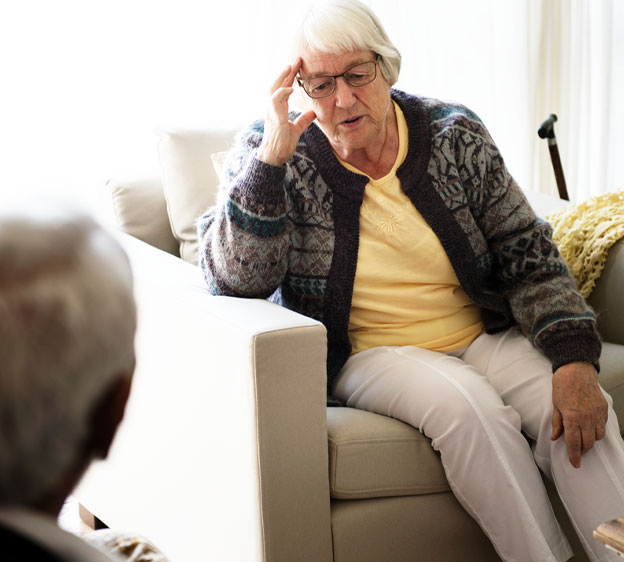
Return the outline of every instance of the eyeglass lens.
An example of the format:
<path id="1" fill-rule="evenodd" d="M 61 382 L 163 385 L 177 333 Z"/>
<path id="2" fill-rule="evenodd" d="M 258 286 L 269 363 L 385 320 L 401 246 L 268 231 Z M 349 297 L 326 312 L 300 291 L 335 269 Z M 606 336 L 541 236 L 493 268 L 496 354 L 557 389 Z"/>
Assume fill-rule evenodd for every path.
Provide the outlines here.
<path id="1" fill-rule="evenodd" d="M 319 98 L 331 95 L 335 91 L 337 78 L 343 77 L 347 83 L 353 87 L 358 87 L 363 86 L 373 81 L 376 76 L 376 61 L 371 61 L 359 64 L 346 70 L 343 74 L 335 76 L 321 76 L 305 81 L 300 81 L 308 95 L 314 98 Z"/>

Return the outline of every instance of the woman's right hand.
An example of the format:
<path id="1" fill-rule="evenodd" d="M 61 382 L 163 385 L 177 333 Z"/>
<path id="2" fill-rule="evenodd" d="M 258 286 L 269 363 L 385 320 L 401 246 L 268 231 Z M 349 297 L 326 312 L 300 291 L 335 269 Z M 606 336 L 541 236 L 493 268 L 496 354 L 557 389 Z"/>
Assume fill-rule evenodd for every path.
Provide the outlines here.
<path id="1" fill-rule="evenodd" d="M 292 123 L 288 118 L 288 101 L 293 91 L 294 80 L 302 65 L 302 61 L 300 57 L 294 65 L 289 65 L 280 75 L 271 88 L 271 98 L 265 121 L 264 136 L 256 156 L 262 161 L 271 165 L 280 166 L 290 159 L 293 155 L 300 137 L 316 117 L 314 111 L 308 111 L 302 114 Z"/>

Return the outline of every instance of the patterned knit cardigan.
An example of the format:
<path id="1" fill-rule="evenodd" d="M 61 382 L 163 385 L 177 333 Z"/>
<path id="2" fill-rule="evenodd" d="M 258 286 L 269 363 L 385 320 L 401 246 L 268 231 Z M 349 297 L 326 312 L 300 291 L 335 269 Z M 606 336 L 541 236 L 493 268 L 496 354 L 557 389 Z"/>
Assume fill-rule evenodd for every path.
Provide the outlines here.
<path id="1" fill-rule="evenodd" d="M 409 130 L 408 156 L 397 172 L 403 190 L 439 238 L 468 297 L 480 307 L 486 332 L 495 333 L 516 324 L 553 364 L 553 370 L 568 362 L 585 361 L 598 365 L 601 348 L 594 315 L 576 289 L 576 285 L 551 238 L 551 226 L 537 217 L 505 167 L 502 157 L 479 118 L 463 106 L 449 104 L 392 90 L 391 95 L 404 112 Z M 328 332 L 328 388 L 350 354 L 348 327 L 358 248 L 360 210 L 367 177 L 347 171 L 337 160 L 324 134 L 314 123 L 304 133 L 292 158 L 284 166 L 274 167 L 259 161 L 254 154 L 262 139 L 263 124 L 260 120 L 244 133 L 228 159 L 225 185 L 221 186 L 218 204 L 199 219 L 200 262 L 207 283 L 213 294 L 243 297 L 268 297 L 293 310 L 323 322 Z"/>

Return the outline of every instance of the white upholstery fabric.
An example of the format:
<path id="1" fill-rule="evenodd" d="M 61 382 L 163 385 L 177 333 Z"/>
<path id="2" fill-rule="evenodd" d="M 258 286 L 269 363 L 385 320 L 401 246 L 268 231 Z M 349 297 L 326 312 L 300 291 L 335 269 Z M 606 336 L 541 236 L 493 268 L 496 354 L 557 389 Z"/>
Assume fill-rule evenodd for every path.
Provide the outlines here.
<path id="1" fill-rule="evenodd" d="M 212 161 L 212 154 L 229 149 L 233 143 L 234 135 L 233 131 L 213 131 L 170 129 L 159 129 L 157 133 L 159 137 L 158 152 L 162 172 L 163 188 L 171 229 L 180 246 L 180 255 L 186 262 L 197 263 L 198 245 L 195 224 L 197 219 L 214 201 L 218 180 Z"/>
<path id="2" fill-rule="evenodd" d="M 173 561 L 326 562 L 332 561 L 327 448 L 325 361 L 326 357 L 326 330 L 317 322 L 265 300 L 210 296 L 198 268 L 123 234 L 119 238 L 130 259 L 134 274 L 139 326 L 136 340 L 137 364 L 126 412 L 106 462 L 94 463 L 74 493 L 77 500 L 112 529 L 127 529 L 149 538 Z"/>

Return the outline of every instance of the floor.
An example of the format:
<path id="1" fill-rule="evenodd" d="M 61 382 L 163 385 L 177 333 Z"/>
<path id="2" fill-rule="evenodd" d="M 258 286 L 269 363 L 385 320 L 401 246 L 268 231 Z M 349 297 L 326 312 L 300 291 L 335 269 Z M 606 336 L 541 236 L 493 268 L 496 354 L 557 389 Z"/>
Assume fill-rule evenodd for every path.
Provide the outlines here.
<path id="1" fill-rule="evenodd" d="M 165 556 L 154 546 L 144 538 L 138 535 L 123 532 L 110 534 L 106 531 L 100 532 L 105 533 L 99 537 L 93 536 L 99 532 L 92 534 L 85 540 L 110 556 L 114 552 L 114 560 L 121 560 L 151 562 L 167 562 Z M 69 532 L 79 535 L 93 530 L 80 520 L 78 500 L 69 495 L 58 517 L 58 523 L 60 527 Z"/>

